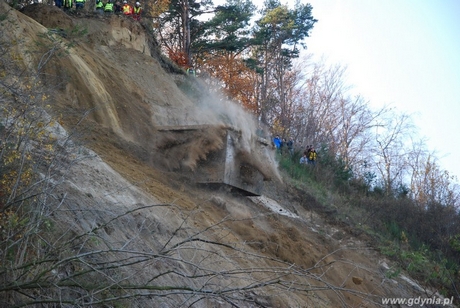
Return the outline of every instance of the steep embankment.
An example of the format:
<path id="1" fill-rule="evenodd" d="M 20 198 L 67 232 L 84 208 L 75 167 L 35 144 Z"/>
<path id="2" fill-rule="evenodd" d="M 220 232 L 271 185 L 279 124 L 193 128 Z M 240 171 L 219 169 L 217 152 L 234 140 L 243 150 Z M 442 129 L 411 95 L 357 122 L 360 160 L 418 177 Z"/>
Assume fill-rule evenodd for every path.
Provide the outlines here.
<path id="1" fill-rule="evenodd" d="M 93 258 L 100 262 L 122 258 L 137 260 L 129 265 L 100 269 L 99 273 L 118 286 L 126 282 L 149 287 L 135 293 L 143 299 L 130 301 L 130 306 L 169 307 L 191 306 L 202 307 L 225 307 L 235 302 L 240 307 L 378 307 L 382 296 L 395 297 L 413 297 L 419 292 L 403 279 L 387 279 L 385 260 L 364 242 L 322 222 L 322 218 L 310 211 L 309 203 L 316 201 L 296 198 L 290 194 L 289 187 L 277 181 L 272 156 L 267 155 L 266 172 L 273 175 L 274 181 L 267 185 L 266 193 L 270 198 L 248 198 L 223 191 L 195 185 L 173 170 L 174 163 L 192 165 L 189 161 L 203 159 L 215 147 L 219 147 L 220 133 L 210 132 L 194 138 L 199 147 L 185 146 L 182 155 L 171 157 L 169 163 L 155 160 L 158 141 L 157 126 L 203 124 L 232 125 L 244 132 L 246 155 L 251 155 L 251 144 L 256 125 L 238 107 L 210 96 L 199 101 L 189 99 L 177 86 L 195 82 L 179 74 L 173 75 L 162 68 L 143 27 L 138 23 L 120 16 L 104 17 L 90 16 L 70 17 L 55 7 L 34 4 L 24 10 L 29 17 L 15 11 L 9 12 L 9 40 L 15 43 L 16 52 L 23 54 L 26 65 L 31 69 L 36 68 L 42 54 L 28 52 L 41 37 L 53 28 L 46 41 L 51 47 L 59 45 L 61 50 L 45 67 L 44 84 L 54 89 L 51 99 L 52 112 L 68 130 L 86 115 L 77 129 L 85 142 L 73 149 L 76 160 L 59 189 L 64 201 L 54 216 L 56 229 L 63 233 L 81 234 L 90 231 L 98 240 L 83 243 L 70 253 L 77 253 L 105 250 L 111 253 L 94 253 Z M 80 270 L 74 267 L 62 272 L 64 278 Z M 175 286 L 170 289 L 152 288 L 156 286 Z M 124 285 L 123 292 L 132 292 Z"/>

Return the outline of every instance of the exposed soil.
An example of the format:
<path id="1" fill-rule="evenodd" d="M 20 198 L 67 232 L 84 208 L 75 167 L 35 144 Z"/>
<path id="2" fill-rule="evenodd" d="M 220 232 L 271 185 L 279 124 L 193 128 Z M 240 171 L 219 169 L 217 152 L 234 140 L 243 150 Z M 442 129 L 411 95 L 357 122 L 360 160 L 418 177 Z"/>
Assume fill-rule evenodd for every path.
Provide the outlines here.
<path id="1" fill-rule="evenodd" d="M 217 97 L 198 102 L 188 97 L 178 88 L 178 82 L 190 78 L 180 74 L 172 75 L 163 69 L 160 58 L 152 48 L 142 24 L 120 16 L 100 17 L 90 14 L 78 16 L 66 14 L 54 6 L 30 5 L 21 12 L 34 19 L 36 24 L 18 12 L 18 19 L 24 27 L 15 30 L 18 35 L 30 37 L 30 42 L 37 38 L 37 33 L 53 29 L 54 34 L 73 44 L 65 53 L 60 54 L 47 65 L 43 82 L 54 89 L 52 112 L 70 132 L 81 119 L 77 130 L 81 144 L 92 149 L 112 168 L 127 181 L 160 203 L 173 204 L 186 211 L 200 208 L 193 220 L 195 229 L 201 230 L 230 216 L 234 219 L 224 224 L 231 234 L 226 240 L 247 244 L 253 251 L 294 264 L 306 270 L 315 267 L 314 273 L 338 288 L 347 288 L 358 293 L 346 292 L 342 298 L 333 291 L 319 291 L 312 295 L 300 295 L 296 300 L 303 300 L 305 307 L 379 307 L 377 298 L 381 296 L 402 297 L 417 296 L 413 287 L 399 279 L 386 279 L 383 263 L 391 264 L 371 246 L 366 238 L 357 238 L 347 226 L 339 226 L 327 221 L 327 213 L 317 211 L 320 207 L 312 197 L 279 181 L 273 155 L 267 155 L 267 165 L 258 166 L 273 180 L 266 183 L 264 195 L 274 200 L 284 209 L 295 214 L 297 218 L 283 216 L 234 192 L 193 183 L 177 170 L 183 167 L 194 169 L 198 161 L 205 160 L 210 153 L 222 146 L 222 132 L 218 129 L 198 132 L 183 140 L 158 133 L 158 126 L 209 124 L 234 126 L 242 130 L 247 146 L 242 153 L 252 159 L 251 142 L 255 128 L 249 116 L 242 117 L 239 108 L 222 105 Z M 288 307 L 281 296 L 270 300 L 269 307 Z M 69 34 L 69 29 L 86 29 L 85 33 L 80 35 Z M 224 122 L 221 116 L 225 111 L 228 116 Z M 169 221 L 163 220 L 163 224 L 167 226 Z"/>

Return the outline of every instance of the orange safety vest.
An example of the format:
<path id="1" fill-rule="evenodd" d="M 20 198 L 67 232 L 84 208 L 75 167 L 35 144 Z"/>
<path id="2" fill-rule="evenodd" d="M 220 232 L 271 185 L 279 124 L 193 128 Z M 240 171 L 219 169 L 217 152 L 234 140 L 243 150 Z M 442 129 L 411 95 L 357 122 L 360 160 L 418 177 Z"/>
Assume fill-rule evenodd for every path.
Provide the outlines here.
<path id="1" fill-rule="evenodd" d="M 132 13 L 132 8 L 129 4 L 125 4 L 122 9 L 123 10 L 123 14 L 126 15 L 131 15 Z"/>

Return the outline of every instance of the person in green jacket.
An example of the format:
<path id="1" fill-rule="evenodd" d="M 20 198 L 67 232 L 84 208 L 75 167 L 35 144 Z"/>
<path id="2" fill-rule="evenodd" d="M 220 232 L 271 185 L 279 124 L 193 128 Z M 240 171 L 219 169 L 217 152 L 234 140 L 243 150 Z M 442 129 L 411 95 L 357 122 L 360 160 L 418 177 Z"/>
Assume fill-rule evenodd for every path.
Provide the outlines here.
<path id="1" fill-rule="evenodd" d="M 96 0 L 96 12 L 100 14 L 103 14 L 104 10 L 104 2 L 103 4 L 102 0 Z"/>
<path id="2" fill-rule="evenodd" d="M 73 0 L 63 0 L 63 7 L 64 11 L 66 11 L 70 10 L 73 6 Z"/>
<path id="3" fill-rule="evenodd" d="M 105 4 L 104 8 L 104 12 L 109 15 L 113 13 L 114 9 L 114 2 L 113 4 L 112 0 L 107 0 L 109 1 Z"/>
<path id="4" fill-rule="evenodd" d="M 195 77 L 196 77 L 196 72 L 193 66 L 190 67 L 186 69 L 188 70 L 186 70 L 188 76 L 189 75 Z"/>

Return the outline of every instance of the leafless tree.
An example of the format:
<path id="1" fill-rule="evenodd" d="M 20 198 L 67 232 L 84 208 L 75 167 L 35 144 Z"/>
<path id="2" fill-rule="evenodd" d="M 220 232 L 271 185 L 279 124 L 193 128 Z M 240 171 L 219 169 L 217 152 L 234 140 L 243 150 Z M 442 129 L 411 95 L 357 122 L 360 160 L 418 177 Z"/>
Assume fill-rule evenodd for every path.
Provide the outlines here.
<path id="1" fill-rule="evenodd" d="M 414 131 L 414 127 L 412 123 L 409 115 L 405 114 L 388 113 L 385 118 L 379 119 L 381 120 L 376 127 L 375 138 L 375 146 L 374 150 L 375 164 L 376 169 L 382 181 L 383 186 L 387 194 L 390 195 L 397 189 L 397 185 L 404 183 L 408 170 L 408 153 L 411 151 L 406 142 L 411 140 L 410 137 Z"/>
<path id="2" fill-rule="evenodd" d="M 411 197 L 420 207 L 424 208 L 429 204 L 438 203 L 447 206 L 452 206 L 458 204 L 459 200 L 459 194 L 458 185 L 455 184 L 457 179 L 446 170 L 442 170 L 437 161 L 435 153 L 429 151 L 427 145 L 422 141 L 414 143 L 408 160 L 410 177 L 410 193 Z"/>
<path id="3" fill-rule="evenodd" d="M 297 78 L 293 81 L 296 85 L 295 100 L 300 102 L 293 111 L 292 131 L 302 138 L 302 144 L 327 144 L 329 151 L 343 160 L 347 168 L 354 168 L 369 159 L 373 129 L 379 125 L 377 120 L 388 112 L 388 108 L 384 107 L 376 111 L 371 110 L 364 98 L 360 96 L 351 97 L 348 93 L 349 89 L 343 82 L 345 67 L 337 66 L 328 68 L 322 63 L 312 63 L 308 66 L 308 61 L 302 61 L 302 67 L 295 70 Z"/>

